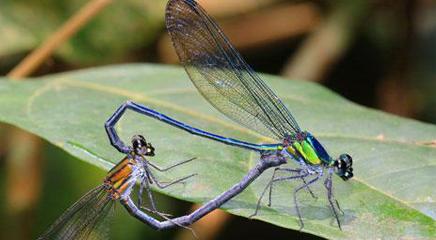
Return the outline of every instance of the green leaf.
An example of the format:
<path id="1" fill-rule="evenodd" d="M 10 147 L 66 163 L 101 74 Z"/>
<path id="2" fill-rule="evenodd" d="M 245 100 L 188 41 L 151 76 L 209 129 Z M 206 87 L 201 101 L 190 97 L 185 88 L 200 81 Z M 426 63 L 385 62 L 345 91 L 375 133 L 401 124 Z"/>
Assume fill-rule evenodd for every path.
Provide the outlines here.
<path id="1" fill-rule="evenodd" d="M 60 49 L 56 54 L 68 62 L 83 65 L 116 61 L 126 56 L 126 52 L 130 52 L 148 45 L 156 38 L 163 24 L 163 19 L 165 0 L 155 0 L 150 2 L 139 0 L 127 0 L 123 1 L 113 1 L 66 43 Z M 50 0 L 1 0 L 0 5 L 0 34 L 1 38 L 0 51 L 0 56 L 10 55 L 31 50 L 43 42 L 89 1 L 81 0 L 64 1 Z"/>
<path id="2" fill-rule="evenodd" d="M 303 129 L 309 130 L 320 139 L 333 157 L 345 152 L 353 155 L 355 177 L 347 182 L 334 177 L 334 192 L 345 213 L 341 218 L 344 231 L 338 229 L 327 205 L 326 197 L 321 182 L 313 189 L 318 196 L 318 200 L 313 200 L 307 192 L 298 195 L 306 227 L 302 230 L 324 237 L 342 239 L 397 239 L 436 238 L 436 187 L 436 149 L 435 144 L 436 126 L 402 118 L 358 106 L 315 84 L 301 81 L 286 81 L 276 77 L 264 76 L 267 81 L 292 111 Z M 196 91 L 181 68 L 155 65 L 121 65 L 48 76 L 33 81 L 15 82 L 4 80 L 0 82 L 0 120 L 27 130 L 38 135 L 79 158 L 107 170 L 124 156 L 108 144 L 103 125 L 117 107 L 127 100 L 138 102 L 193 126 L 215 133 L 257 143 L 273 142 L 232 122 L 211 107 Z M 239 181 L 257 161 L 259 157 L 256 153 L 228 146 L 191 135 L 152 119 L 129 112 L 122 120 L 117 128 L 124 141 L 128 141 L 133 134 L 143 134 L 156 148 L 156 155 L 152 160 L 157 164 L 163 166 L 196 156 L 195 162 L 177 168 L 169 173 L 158 175 L 164 182 L 196 172 L 198 176 L 189 180 L 187 184 L 172 187 L 163 193 L 182 199 L 195 202 L 207 201 Z M 290 182 L 277 185 L 274 189 L 272 207 L 268 208 L 265 201 L 257 219 L 291 229 L 299 229 L 291 192 L 298 183 Z M 268 171 L 252 184 L 247 190 L 224 206 L 226 210 L 236 215 L 247 216 L 253 213 L 258 198 L 272 174 Z"/>

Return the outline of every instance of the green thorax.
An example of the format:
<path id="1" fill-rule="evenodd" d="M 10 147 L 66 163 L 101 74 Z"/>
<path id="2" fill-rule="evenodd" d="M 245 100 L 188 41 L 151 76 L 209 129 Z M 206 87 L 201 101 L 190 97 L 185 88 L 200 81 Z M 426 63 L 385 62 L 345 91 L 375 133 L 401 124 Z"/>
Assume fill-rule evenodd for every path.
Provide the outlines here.
<path id="1" fill-rule="evenodd" d="M 318 140 L 309 133 L 305 133 L 306 135 L 304 138 L 295 140 L 288 146 L 287 151 L 291 154 L 295 156 L 301 157 L 307 164 L 314 165 L 329 165 L 332 160 L 326 151 Z"/>

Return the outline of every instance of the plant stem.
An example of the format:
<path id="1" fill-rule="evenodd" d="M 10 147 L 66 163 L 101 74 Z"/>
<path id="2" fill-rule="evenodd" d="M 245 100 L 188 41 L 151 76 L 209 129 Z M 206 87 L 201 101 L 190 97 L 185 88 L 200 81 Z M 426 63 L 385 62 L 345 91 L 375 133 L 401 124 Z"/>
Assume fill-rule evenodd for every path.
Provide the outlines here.
<path id="1" fill-rule="evenodd" d="M 50 57 L 57 48 L 69 39 L 76 33 L 86 24 L 91 20 L 105 7 L 113 0 L 93 0 L 84 6 L 72 17 L 67 21 L 64 24 L 60 29 L 53 34 L 39 47 L 30 54 L 9 73 L 8 76 L 14 79 L 20 79 L 24 77 L 32 74 L 40 65 Z"/>

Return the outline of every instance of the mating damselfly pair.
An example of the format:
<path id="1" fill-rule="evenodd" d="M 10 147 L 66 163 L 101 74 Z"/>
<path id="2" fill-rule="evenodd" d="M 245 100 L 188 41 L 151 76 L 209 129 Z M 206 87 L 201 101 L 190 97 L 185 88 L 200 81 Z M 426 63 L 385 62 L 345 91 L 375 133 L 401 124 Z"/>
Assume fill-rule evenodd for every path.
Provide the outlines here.
<path id="1" fill-rule="evenodd" d="M 217 109 L 231 119 L 253 130 L 277 140 L 277 144 L 256 144 L 225 137 L 195 128 L 137 103 L 128 101 L 120 107 L 106 123 L 105 127 L 111 143 L 116 149 L 127 155 L 107 176 L 103 185 L 91 191 L 70 208 L 43 236 L 47 238 L 54 236 L 73 236 L 85 239 L 98 227 L 109 204 L 118 199 L 134 217 L 156 229 L 164 229 L 176 226 L 186 227 L 242 192 L 247 186 L 269 168 L 274 168 L 274 172 L 261 195 L 256 207 L 253 211 L 253 216 L 257 214 L 261 204 L 261 200 L 268 189 L 270 202 L 273 185 L 279 182 L 294 180 L 302 183 L 294 190 L 294 202 L 301 228 L 304 226 L 298 203 L 297 194 L 302 190 L 307 190 L 312 194 L 310 187 L 322 179 L 327 193 L 328 202 L 339 227 L 341 226 L 338 214 L 341 210 L 333 195 L 332 180 L 333 172 L 345 181 L 353 177 L 352 158 L 347 154 L 342 154 L 335 160 L 329 155 L 322 145 L 311 133 L 301 130 L 294 117 L 277 96 L 245 62 L 210 16 L 193 0 L 169 0 L 166 10 L 166 26 L 180 60 L 193 83 L 202 95 Z M 258 162 L 241 181 L 220 195 L 206 203 L 199 209 L 188 215 L 170 219 L 164 214 L 159 213 L 154 205 L 149 186 L 152 182 L 159 183 L 153 176 L 150 169 L 162 170 L 146 159 L 155 150 L 141 137 L 133 137 L 132 146 L 125 145 L 115 131 L 115 125 L 127 109 L 143 114 L 193 134 L 226 144 L 258 152 L 260 157 Z M 137 180 L 141 183 L 140 190 L 146 189 L 152 206 L 149 212 L 159 214 L 165 221 L 160 221 L 150 216 L 140 209 L 142 205 L 136 206 L 130 196 L 132 190 Z M 282 167 L 289 162 L 298 165 L 295 167 Z M 282 172 L 289 175 L 277 177 L 276 172 Z M 172 183 L 178 183 L 192 176 L 190 175 Z M 84 209 L 88 213 L 81 213 Z M 191 159 L 176 165 L 190 161 Z"/>

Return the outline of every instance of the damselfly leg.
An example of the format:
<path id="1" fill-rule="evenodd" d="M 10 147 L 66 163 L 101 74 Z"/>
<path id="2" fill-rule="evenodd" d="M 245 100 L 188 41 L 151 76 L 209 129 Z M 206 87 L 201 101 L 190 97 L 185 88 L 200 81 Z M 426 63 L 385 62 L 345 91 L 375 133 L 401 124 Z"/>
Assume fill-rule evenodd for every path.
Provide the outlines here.
<path id="1" fill-rule="evenodd" d="M 123 159 L 108 172 L 103 184 L 97 187 L 86 194 L 68 209 L 39 239 L 99 239 L 107 233 L 103 229 L 105 220 L 115 202 L 119 200 L 124 204 L 126 202 L 131 202 L 131 195 L 135 186 L 137 181 L 141 180 L 141 185 L 139 189 L 139 199 L 142 199 L 142 192 L 145 188 L 149 197 L 152 212 L 167 220 L 166 222 L 161 222 L 146 214 L 133 205 L 129 205 L 128 210 L 130 214 L 134 208 L 135 212 L 140 215 L 140 220 L 158 229 L 168 228 L 172 226 L 180 226 L 192 230 L 168 218 L 166 214 L 161 213 L 156 210 L 156 205 L 151 192 L 150 184 L 156 183 L 158 187 L 165 188 L 185 180 L 195 175 L 193 174 L 183 178 L 175 180 L 167 184 L 161 184 L 152 174 L 148 166 L 146 156 L 154 156 L 154 147 L 145 141 L 144 137 L 138 135 L 132 138 L 132 143 L 131 150 L 124 159 Z M 186 163 L 193 159 L 181 162 Z M 140 207 L 143 203 L 139 200 Z M 179 166 L 181 163 L 171 167 Z"/>
<path id="2" fill-rule="evenodd" d="M 195 173 L 176 180 L 172 181 L 168 183 L 162 183 L 157 180 L 153 174 L 150 174 L 151 178 L 155 181 L 154 182 L 158 188 L 163 189 L 164 189 L 171 186 L 175 184 L 181 183 L 185 183 L 184 181 L 187 179 L 197 175 L 196 173 Z"/>
<path id="3" fill-rule="evenodd" d="M 304 224 L 300 210 L 298 202 L 297 197 L 298 192 L 305 188 L 309 187 L 312 184 L 318 181 L 322 175 L 321 174 L 317 174 L 315 178 L 312 179 L 306 183 L 295 189 L 293 195 L 295 207 L 299 219 L 300 225 L 300 230 L 304 228 Z"/>
<path id="4" fill-rule="evenodd" d="M 269 205 L 271 202 L 272 186 L 276 183 L 285 181 L 296 180 L 302 180 L 304 184 L 294 189 L 293 195 L 295 208 L 299 219 L 300 225 L 300 231 L 304 226 L 301 213 L 298 202 L 297 195 L 302 189 L 306 189 L 310 193 L 313 198 L 318 199 L 313 193 L 310 188 L 310 186 L 319 180 L 322 176 L 322 172 L 317 172 L 313 173 L 305 169 L 278 168 L 276 168 L 274 172 L 272 177 L 264 189 L 259 198 L 254 213 L 249 217 L 251 218 L 257 215 L 260 209 L 261 201 L 268 189 L 270 190 L 269 194 Z M 286 177 L 278 177 L 274 174 L 278 171 L 282 171 L 287 172 L 294 174 L 296 173 L 297 175 Z M 314 178 L 306 182 L 306 178 L 311 176 L 315 174 Z"/>
<path id="5" fill-rule="evenodd" d="M 342 214 L 344 214 L 344 213 L 340 207 L 339 203 L 335 198 L 333 194 L 332 177 L 332 171 L 329 171 L 329 173 L 327 177 L 324 182 L 324 187 L 326 188 L 327 192 L 327 198 L 329 202 L 330 207 L 334 215 L 338 225 L 339 229 L 341 229 L 342 231 L 341 225 L 338 214 L 336 208 L 337 206 L 338 211 Z"/>
<path id="6" fill-rule="evenodd" d="M 180 162 L 165 168 L 160 167 L 150 162 L 148 162 L 149 165 L 155 169 L 161 172 L 165 172 L 173 168 L 190 162 L 196 159 L 196 157 L 193 157 L 193 158 L 186 160 Z"/>
<path id="7" fill-rule="evenodd" d="M 286 181 L 305 178 L 306 177 L 310 175 L 307 172 L 301 173 L 301 170 L 298 175 L 287 177 L 275 177 L 274 175 L 265 187 L 258 200 L 256 206 L 256 208 L 253 214 L 249 216 L 251 218 L 257 215 L 261 207 L 261 202 L 264 196 L 268 189 L 271 189 L 274 183 L 285 181 Z"/>
<path id="8" fill-rule="evenodd" d="M 267 206 L 268 204 L 269 208 L 272 204 L 272 192 L 274 184 L 276 177 L 276 173 L 279 172 L 296 173 L 300 178 L 303 182 L 305 184 L 306 184 L 306 180 L 305 179 L 301 173 L 304 170 L 302 169 L 296 169 L 290 168 L 278 167 L 276 168 L 275 168 L 272 176 L 270 182 L 272 184 L 268 184 L 269 186 L 269 197 Z M 314 199 L 317 199 L 317 197 L 310 188 L 308 185 L 307 189 L 308 191 Z"/>
<path id="9" fill-rule="evenodd" d="M 197 175 L 196 173 L 177 179 L 167 183 L 160 182 L 154 175 L 148 167 L 147 165 L 151 163 L 147 161 L 146 165 L 144 167 L 145 172 L 145 176 L 141 182 L 139 192 L 139 199 L 138 197 L 139 204 L 142 208 L 142 197 L 143 189 L 146 189 L 148 193 L 150 202 L 151 206 L 152 204 L 152 209 L 157 212 L 153 198 L 151 196 L 151 185 L 154 184 L 160 189 L 164 189 L 178 183 L 184 183 L 184 181 L 192 177 Z M 184 161 L 185 164 L 188 161 Z"/>
<path id="10" fill-rule="evenodd" d="M 165 215 L 160 214 L 157 210 L 153 195 L 151 189 L 150 184 L 146 183 L 145 185 L 148 195 L 152 211 L 152 213 L 154 213 L 158 215 L 162 218 L 173 223 L 178 226 L 186 229 L 189 230 L 196 239 L 198 238 L 194 230 L 191 228 L 187 226 L 174 222 L 169 218 Z M 163 189 L 174 184 L 179 183 L 197 174 L 195 174 L 176 180 L 166 185 L 162 186 L 157 180 L 151 172 L 148 172 L 149 176 L 153 179 L 155 184 L 160 188 Z"/>
<path id="11" fill-rule="evenodd" d="M 168 187 L 177 183 L 183 183 L 183 181 L 189 178 L 197 175 L 196 173 L 167 183 L 158 181 L 156 177 L 153 174 L 148 166 L 150 166 L 154 169 L 161 172 L 165 172 L 171 169 L 176 167 L 190 162 L 196 159 L 196 157 L 190 159 L 182 161 L 168 167 L 164 168 L 160 167 L 156 165 L 144 158 L 143 157 L 144 163 L 144 169 L 146 174 L 145 175 L 147 179 L 141 180 L 139 192 L 139 196 L 142 196 L 143 190 L 145 187 L 144 185 L 146 180 L 151 184 L 156 183 L 157 187 L 164 189 Z M 139 206 L 143 207 L 142 206 L 142 199 L 141 197 L 137 200 L 139 201 Z"/>
<path id="12" fill-rule="evenodd" d="M 112 145 L 121 152 L 127 153 L 133 150 L 122 142 L 115 130 L 115 125 L 127 109 L 155 119 L 192 134 L 230 145 L 258 152 L 260 156 L 260 161 L 240 182 L 207 203 L 201 208 L 184 218 L 173 219 L 169 222 L 158 222 L 151 219 L 137 208 L 130 199 L 124 199 L 123 204 L 133 216 L 157 229 L 169 228 L 175 223 L 183 225 L 192 223 L 237 195 L 243 191 L 246 187 L 268 168 L 274 168 L 286 163 L 292 158 L 298 165 L 302 161 L 307 167 L 322 168 L 335 168 L 335 173 L 345 181 L 353 177 L 352 160 L 348 154 L 343 154 L 337 159 L 332 158 L 317 139 L 308 132 L 301 129 L 294 117 L 280 99 L 256 73 L 246 63 L 214 21 L 195 0 L 169 0 L 166 9 L 166 25 L 170 36 L 180 60 L 191 80 L 205 99 L 209 101 L 214 107 L 230 118 L 248 128 L 266 136 L 271 137 L 280 142 L 273 144 L 256 144 L 211 133 L 188 125 L 138 103 L 128 101 L 121 105 L 105 124 L 106 130 Z M 276 178 L 268 184 L 271 196 L 273 183 L 293 179 L 301 179 L 304 183 L 301 188 L 295 190 L 295 195 L 302 189 L 307 189 L 314 195 L 309 186 L 317 180 L 306 181 L 304 173 L 294 173 L 301 176 L 294 176 L 286 178 Z M 296 203 L 297 212 L 301 222 L 301 215 Z M 331 189 L 331 183 L 326 182 L 326 188 Z M 287 152 L 286 158 L 279 154 Z M 264 154 L 271 155 L 264 159 Z M 311 172 L 310 175 L 321 174 Z M 262 196 L 267 192 L 267 187 Z"/>

